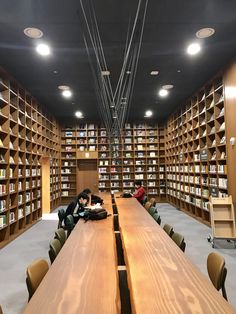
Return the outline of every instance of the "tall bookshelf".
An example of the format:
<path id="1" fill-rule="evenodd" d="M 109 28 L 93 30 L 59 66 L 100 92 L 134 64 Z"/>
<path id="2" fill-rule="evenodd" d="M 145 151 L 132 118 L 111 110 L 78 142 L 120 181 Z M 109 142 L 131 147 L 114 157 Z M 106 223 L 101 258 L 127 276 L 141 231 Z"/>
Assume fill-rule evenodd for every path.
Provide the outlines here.
<path id="1" fill-rule="evenodd" d="M 61 177 L 62 203 L 68 203 L 76 194 L 76 166 L 78 156 L 85 152 L 94 153 L 92 156 L 97 159 L 98 177 L 98 185 L 99 191 L 106 192 L 120 192 L 134 190 L 134 180 L 141 180 L 149 196 L 154 196 L 160 200 L 165 200 L 166 195 L 165 176 L 165 148 L 164 129 L 156 125 L 149 125 L 140 123 L 132 125 L 127 123 L 121 137 L 109 138 L 106 130 L 93 124 L 86 124 L 73 127 L 68 127 L 62 128 L 61 137 L 62 150 L 61 151 Z"/>
<path id="2" fill-rule="evenodd" d="M 58 144 L 59 136 L 59 128 L 55 121 L 44 111 L 27 91 L 11 78 L 1 69 L 0 76 L 0 248 L 2 246 L 25 230 L 38 220 L 42 216 L 41 175 L 41 157 L 45 155 L 59 158 L 60 144 Z M 60 200 L 60 194 L 58 191 L 58 205 Z"/>
<path id="3" fill-rule="evenodd" d="M 181 111 L 171 117 L 168 121 L 166 129 L 166 159 L 167 181 L 167 197 L 168 201 L 190 214 L 196 217 L 207 224 L 210 224 L 209 201 L 209 197 L 226 197 L 228 193 L 227 162 L 226 151 L 225 112 L 224 93 L 224 88 L 222 76 L 220 76 L 211 81 L 189 100 L 187 104 L 183 107 Z"/>

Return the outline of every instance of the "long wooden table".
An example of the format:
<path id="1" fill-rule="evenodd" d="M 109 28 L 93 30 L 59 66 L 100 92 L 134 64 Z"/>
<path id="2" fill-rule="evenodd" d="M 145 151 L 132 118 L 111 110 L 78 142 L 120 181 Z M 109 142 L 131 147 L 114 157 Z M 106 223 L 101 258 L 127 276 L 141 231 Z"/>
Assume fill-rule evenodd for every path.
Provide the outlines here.
<path id="1" fill-rule="evenodd" d="M 130 291 L 132 313 L 171 313 L 169 314 L 178 313 L 236 313 L 236 312 L 224 299 L 218 291 L 214 288 L 209 279 L 202 274 L 190 261 L 186 256 L 155 221 L 138 201 L 134 198 L 126 199 L 116 197 L 116 203 L 118 208 L 119 222 L 127 271 L 128 282 Z"/>
<path id="2" fill-rule="evenodd" d="M 115 241 L 112 215 L 106 219 L 98 221 L 89 221 L 85 223 L 83 219 L 79 221 L 40 285 L 25 309 L 24 313 L 35 314 L 39 313 L 46 314 L 73 314 L 108 313 L 120 313 L 120 305 Z M 104 207 L 112 214 L 111 198 L 110 195 L 100 195 L 105 201 Z"/>

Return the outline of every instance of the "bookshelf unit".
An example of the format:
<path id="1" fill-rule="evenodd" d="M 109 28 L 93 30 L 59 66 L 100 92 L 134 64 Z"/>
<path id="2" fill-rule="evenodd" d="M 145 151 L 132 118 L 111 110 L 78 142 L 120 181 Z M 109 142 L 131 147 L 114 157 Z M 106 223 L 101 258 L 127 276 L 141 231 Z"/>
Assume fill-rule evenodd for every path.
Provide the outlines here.
<path id="1" fill-rule="evenodd" d="M 42 216 L 41 175 L 41 157 L 45 155 L 55 159 L 59 160 L 60 143 L 59 128 L 54 119 L 49 116 L 38 104 L 28 92 L 13 80 L 5 71 L 1 70 L 0 73 L 0 248 L 33 224 Z M 61 192 L 57 191 L 57 203 L 59 204 Z"/>
<path id="2" fill-rule="evenodd" d="M 210 224 L 209 201 L 209 197 L 225 197 L 228 195 L 226 149 L 225 112 L 224 93 L 224 87 L 222 77 L 216 77 L 198 92 L 186 105 L 180 112 L 172 116 L 167 123 L 166 132 L 166 156 L 167 178 L 167 197 L 168 201 L 190 214 L 196 217 L 207 224 Z"/>
<path id="3" fill-rule="evenodd" d="M 210 197 L 210 208 L 211 216 L 212 238 L 212 247 L 214 247 L 214 239 L 225 239 L 229 240 L 231 239 L 235 240 L 236 238 L 235 219 L 235 215 L 234 206 L 232 200 L 232 196 L 227 197 L 223 198 L 218 198 Z"/>
<path id="4" fill-rule="evenodd" d="M 127 123 L 121 137 L 109 138 L 105 129 L 101 127 L 98 127 L 93 124 L 81 125 L 77 127 L 66 127 L 62 129 L 61 136 L 61 142 L 62 146 L 61 155 L 61 178 L 62 200 L 63 204 L 68 203 L 72 198 L 76 196 L 76 170 L 77 160 L 87 152 L 97 160 L 98 178 L 98 190 L 104 192 L 120 192 L 134 190 L 134 180 L 141 180 L 149 196 L 153 196 L 161 200 L 165 200 L 166 195 L 165 174 L 165 149 L 164 128 L 158 127 L 157 125 L 151 126 L 144 124 L 136 124 L 132 125 Z"/>

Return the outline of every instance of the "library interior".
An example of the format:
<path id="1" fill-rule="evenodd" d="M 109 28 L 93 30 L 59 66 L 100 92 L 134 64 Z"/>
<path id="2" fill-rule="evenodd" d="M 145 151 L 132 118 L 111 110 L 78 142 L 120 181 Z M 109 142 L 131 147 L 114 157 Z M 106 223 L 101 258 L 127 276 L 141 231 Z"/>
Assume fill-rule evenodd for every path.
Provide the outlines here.
<path id="1" fill-rule="evenodd" d="M 0 311 L 6 314 L 37 313 L 236 313 L 236 287 L 233 279 L 236 274 L 236 232 L 235 219 L 236 197 L 236 69 L 236 2 L 232 0 L 167 1 L 159 0 L 114 1 L 52 0 L 31 1 L 2 0 L 0 14 L 0 262 L 2 266 L 0 286 L 4 292 L 0 298 Z M 87 206 L 80 202 L 84 189 L 89 189 Z M 137 196 L 140 188 L 145 190 L 143 197 Z M 19 264 L 18 270 L 9 269 L 12 264 Z M 74 206 L 69 215 L 68 206 Z M 9 286 L 3 288 L 8 278 Z"/>

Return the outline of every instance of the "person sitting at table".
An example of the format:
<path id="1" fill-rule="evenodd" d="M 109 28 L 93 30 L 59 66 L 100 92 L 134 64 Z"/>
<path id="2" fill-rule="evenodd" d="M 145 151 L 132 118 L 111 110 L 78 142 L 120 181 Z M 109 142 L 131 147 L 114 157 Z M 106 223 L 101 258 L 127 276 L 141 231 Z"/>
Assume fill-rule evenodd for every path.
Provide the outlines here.
<path id="1" fill-rule="evenodd" d="M 142 182 L 138 180 L 136 181 L 135 182 L 135 192 L 131 195 L 134 197 L 142 204 L 145 198 L 146 194 L 145 190 L 142 185 Z"/>
<path id="2" fill-rule="evenodd" d="M 86 193 L 89 197 L 90 199 L 90 201 L 87 203 L 91 202 L 91 200 L 90 196 L 91 198 L 91 193 L 92 193 L 90 189 L 89 188 L 85 188 L 82 192 L 82 193 Z"/>
<path id="3" fill-rule="evenodd" d="M 77 197 L 77 199 L 71 202 L 68 206 L 66 210 L 65 220 L 68 215 L 72 215 L 74 220 L 75 225 L 78 221 L 80 217 L 79 218 L 79 213 L 84 212 L 85 208 L 89 201 L 89 197 L 87 193 L 81 192 Z"/>

